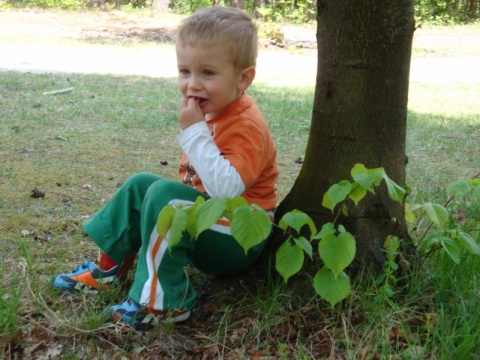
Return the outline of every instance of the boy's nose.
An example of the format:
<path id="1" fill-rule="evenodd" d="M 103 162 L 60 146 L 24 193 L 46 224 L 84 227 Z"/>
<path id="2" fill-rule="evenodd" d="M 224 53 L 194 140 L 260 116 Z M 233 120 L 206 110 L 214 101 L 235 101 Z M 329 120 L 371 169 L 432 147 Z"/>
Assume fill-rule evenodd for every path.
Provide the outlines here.
<path id="1" fill-rule="evenodd" d="M 191 89 L 198 89 L 200 86 L 200 82 L 197 76 L 191 76 L 188 83 L 188 88 Z"/>

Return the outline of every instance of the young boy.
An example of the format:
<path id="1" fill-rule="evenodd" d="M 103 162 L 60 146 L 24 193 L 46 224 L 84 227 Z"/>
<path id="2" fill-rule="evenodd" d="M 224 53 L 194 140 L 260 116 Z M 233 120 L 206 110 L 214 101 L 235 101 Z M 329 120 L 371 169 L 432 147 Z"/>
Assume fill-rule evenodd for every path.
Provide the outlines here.
<path id="1" fill-rule="evenodd" d="M 65 292 L 89 291 L 116 285 L 118 269 L 126 257 L 138 256 L 134 280 L 127 299 L 121 304 L 110 307 L 107 312 L 112 319 L 125 322 L 140 330 L 148 329 L 161 322 L 178 322 L 190 318 L 196 294 L 185 272 L 185 266 L 189 264 L 208 274 L 227 275 L 244 270 L 257 260 L 267 240 L 245 253 L 230 233 L 229 222 L 219 222 L 201 234 L 197 240 L 191 240 L 187 234 L 178 245 L 168 250 L 169 233 L 163 238 L 155 231 L 159 213 L 168 204 L 192 204 L 198 196 L 228 198 L 242 195 L 249 203 L 256 204 L 268 211 L 273 211 L 277 201 L 276 183 L 278 172 L 274 142 L 263 117 L 253 101 L 245 92 L 254 80 L 257 51 L 257 31 L 251 19 L 241 10 L 223 7 L 211 7 L 199 10 L 180 24 L 176 46 L 179 90 L 183 96 L 178 119 L 181 131 L 176 139 L 184 153 L 179 166 L 179 173 L 182 183 L 165 179 L 149 173 L 136 174 L 125 182 L 111 201 L 83 225 L 86 232 L 101 249 L 99 259 L 81 265 L 71 272 L 54 276 L 53 288 Z"/>

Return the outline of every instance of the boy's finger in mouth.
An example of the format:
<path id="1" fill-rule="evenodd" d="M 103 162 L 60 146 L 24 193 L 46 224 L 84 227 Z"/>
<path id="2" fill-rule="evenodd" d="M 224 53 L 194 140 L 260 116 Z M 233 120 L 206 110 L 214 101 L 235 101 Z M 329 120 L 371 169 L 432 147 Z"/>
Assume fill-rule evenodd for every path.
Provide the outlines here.
<path id="1" fill-rule="evenodd" d="M 188 99 L 194 99 L 196 103 L 199 103 L 197 104 L 201 105 L 207 101 L 207 99 L 205 98 L 193 96 L 189 96 Z"/>

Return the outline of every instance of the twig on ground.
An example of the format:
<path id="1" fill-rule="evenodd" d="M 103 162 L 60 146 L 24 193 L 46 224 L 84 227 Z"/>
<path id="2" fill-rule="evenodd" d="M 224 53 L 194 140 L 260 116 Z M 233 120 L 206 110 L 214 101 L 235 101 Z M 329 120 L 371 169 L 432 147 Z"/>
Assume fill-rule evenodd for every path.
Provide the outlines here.
<path id="1" fill-rule="evenodd" d="M 72 87 L 68 88 L 66 88 L 64 89 L 51 91 L 43 92 L 43 95 L 56 95 L 69 93 L 73 91 L 75 89 Z"/>

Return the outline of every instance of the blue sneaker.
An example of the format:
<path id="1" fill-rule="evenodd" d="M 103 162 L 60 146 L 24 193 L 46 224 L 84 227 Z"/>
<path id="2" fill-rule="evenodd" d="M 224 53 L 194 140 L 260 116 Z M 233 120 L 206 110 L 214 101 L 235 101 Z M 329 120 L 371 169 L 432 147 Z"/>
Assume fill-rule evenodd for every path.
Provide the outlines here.
<path id="1" fill-rule="evenodd" d="M 151 329 L 160 323 L 174 323 L 184 321 L 190 318 L 191 314 L 191 310 L 177 311 L 162 311 L 149 309 L 144 306 L 138 304 L 133 300 L 128 298 L 121 304 L 110 307 L 107 311 L 108 316 L 113 320 L 127 323 L 137 330 L 143 331 Z"/>
<path id="2" fill-rule="evenodd" d="M 83 293 L 96 293 L 98 289 L 109 289 L 118 285 L 118 279 L 116 275 L 118 271 L 119 267 L 118 265 L 107 271 L 101 271 L 93 261 L 87 261 L 73 270 L 72 272 L 64 274 L 59 274 L 54 276 L 52 285 L 54 289 L 61 292 L 76 293 L 80 292 Z"/>

